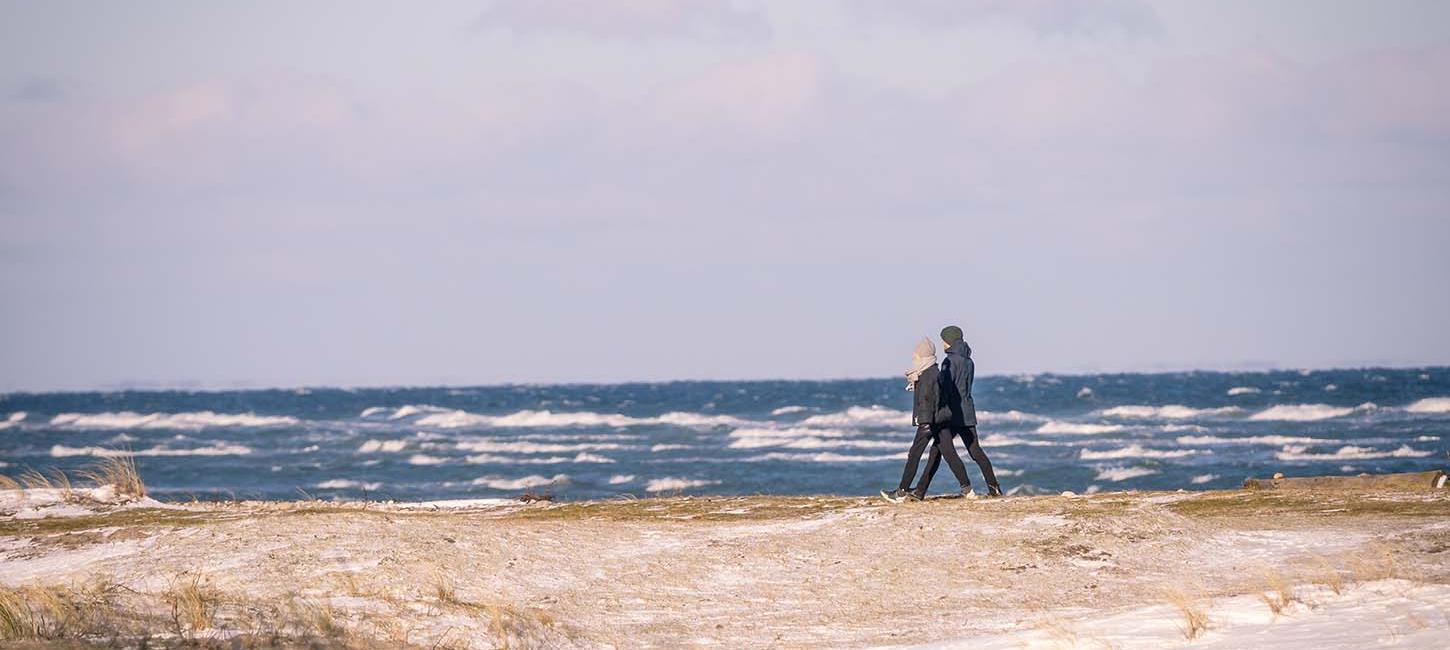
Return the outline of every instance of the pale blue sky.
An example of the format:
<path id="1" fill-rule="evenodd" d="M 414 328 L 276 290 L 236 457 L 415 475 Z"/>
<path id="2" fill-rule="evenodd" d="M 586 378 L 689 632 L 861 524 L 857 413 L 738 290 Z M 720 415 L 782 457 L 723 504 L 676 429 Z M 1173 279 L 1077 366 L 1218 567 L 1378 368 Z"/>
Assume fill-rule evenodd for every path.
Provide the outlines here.
<path id="1" fill-rule="evenodd" d="M 1450 363 L 1450 2 L 1139 2 L 1132 0 L 811 0 L 771 2 L 497 0 L 468 2 L 0 2 L 0 390 L 162 385 L 285 386 L 887 376 L 904 368 L 914 340 L 952 322 L 966 329 L 983 373 Z"/>

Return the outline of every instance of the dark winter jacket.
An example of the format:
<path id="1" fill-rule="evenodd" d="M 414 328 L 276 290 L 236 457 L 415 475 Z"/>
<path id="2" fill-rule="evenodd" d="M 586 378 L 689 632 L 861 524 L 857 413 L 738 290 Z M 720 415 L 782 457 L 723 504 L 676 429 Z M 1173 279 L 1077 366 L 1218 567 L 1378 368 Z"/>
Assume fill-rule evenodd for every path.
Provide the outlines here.
<path id="1" fill-rule="evenodd" d="M 914 385 L 913 391 L 914 397 L 913 420 L 913 426 L 939 424 L 946 424 L 950 419 L 950 412 L 940 399 L 939 373 L 937 365 L 934 364 L 922 371 Z"/>
<path id="2" fill-rule="evenodd" d="M 974 377 L 974 364 L 971 358 L 971 348 L 964 342 L 959 342 L 947 348 L 939 376 L 940 398 L 950 411 L 950 424 L 955 427 L 977 426 L 975 406 L 971 390 Z"/>

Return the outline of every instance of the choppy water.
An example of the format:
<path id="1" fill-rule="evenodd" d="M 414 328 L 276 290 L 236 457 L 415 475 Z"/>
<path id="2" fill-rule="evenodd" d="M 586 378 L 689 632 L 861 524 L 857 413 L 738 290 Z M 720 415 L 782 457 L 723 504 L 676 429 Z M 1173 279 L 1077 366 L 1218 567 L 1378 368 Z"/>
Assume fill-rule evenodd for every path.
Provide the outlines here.
<path id="1" fill-rule="evenodd" d="M 26 467 L 74 469 L 114 450 L 132 450 L 153 493 L 165 497 L 299 498 L 299 489 L 311 495 L 422 500 L 513 496 L 531 488 L 569 499 L 682 492 L 694 494 L 866 494 L 895 485 L 910 438 L 910 394 L 895 379 L 817 382 L 778 381 L 456 388 L 323 389 L 200 392 L 156 391 L 0 395 L 0 472 L 16 475 Z M 1109 489 L 1205 489 L 1238 486 L 1245 477 L 1426 470 L 1450 464 L 1450 368 L 1248 373 L 1194 373 L 981 377 L 975 386 L 984 444 L 1006 489 L 1021 493 Z M 956 483 L 944 468 L 933 491 L 951 491 Z"/>

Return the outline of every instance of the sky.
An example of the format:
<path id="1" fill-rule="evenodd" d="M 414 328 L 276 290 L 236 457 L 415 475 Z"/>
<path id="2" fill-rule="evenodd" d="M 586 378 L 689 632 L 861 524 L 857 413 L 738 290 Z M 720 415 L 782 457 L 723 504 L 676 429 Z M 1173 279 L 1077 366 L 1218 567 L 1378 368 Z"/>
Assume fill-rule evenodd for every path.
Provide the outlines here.
<path id="1" fill-rule="evenodd" d="M 1450 3 L 1435 1 L 835 0 L 727 1 L 109 2 L 0 0 L 0 390 L 468 384 L 696 379 L 885 377 L 905 371 L 914 342 L 950 323 L 964 327 L 981 374 L 1450 364 Z"/>

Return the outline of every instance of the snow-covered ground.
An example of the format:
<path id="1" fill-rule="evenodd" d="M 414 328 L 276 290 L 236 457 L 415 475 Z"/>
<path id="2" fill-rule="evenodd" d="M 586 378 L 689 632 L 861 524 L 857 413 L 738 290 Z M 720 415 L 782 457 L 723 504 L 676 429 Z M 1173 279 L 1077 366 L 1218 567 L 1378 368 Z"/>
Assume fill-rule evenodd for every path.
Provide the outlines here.
<path id="1" fill-rule="evenodd" d="M 1034 648 L 1445 647 L 1450 630 L 1450 498 L 1446 494 L 1162 493 L 1108 493 L 890 505 L 871 499 L 824 497 L 689 497 L 557 504 L 489 500 L 420 504 L 261 502 L 168 505 L 105 494 L 0 491 L 0 584 L 115 595 L 105 623 L 162 636 L 177 634 L 172 607 L 188 584 L 216 605 L 184 635 L 221 639 L 258 630 L 268 616 L 307 620 L 308 629 L 391 645 L 594 647 L 831 647 Z"/>

